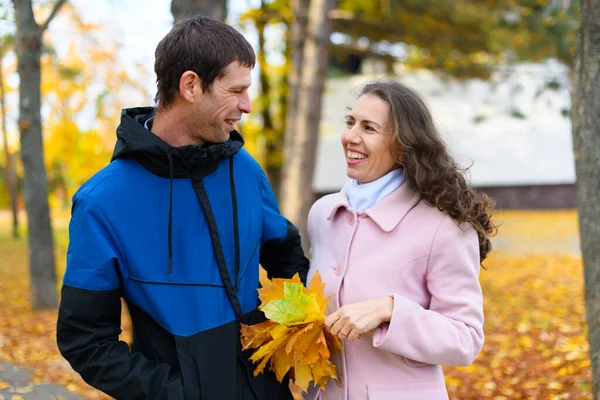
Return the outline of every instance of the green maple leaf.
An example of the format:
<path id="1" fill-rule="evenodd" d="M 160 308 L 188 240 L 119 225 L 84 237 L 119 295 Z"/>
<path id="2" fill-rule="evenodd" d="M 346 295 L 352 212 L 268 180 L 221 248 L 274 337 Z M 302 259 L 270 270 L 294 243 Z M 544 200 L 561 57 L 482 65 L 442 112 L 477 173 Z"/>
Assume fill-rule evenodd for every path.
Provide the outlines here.
<path id="1" fill-rule="evenodd" d="M 320 308 L 315 294 L 308 295 L 303 292 L 303 285 L 300 283 L 294 283 L 284 282 L 284 297 L 279 300 L 272 300 L 262 309 L 268 319 L 275 322 L 286 325 L 311 322 L 321 318 Z"/>

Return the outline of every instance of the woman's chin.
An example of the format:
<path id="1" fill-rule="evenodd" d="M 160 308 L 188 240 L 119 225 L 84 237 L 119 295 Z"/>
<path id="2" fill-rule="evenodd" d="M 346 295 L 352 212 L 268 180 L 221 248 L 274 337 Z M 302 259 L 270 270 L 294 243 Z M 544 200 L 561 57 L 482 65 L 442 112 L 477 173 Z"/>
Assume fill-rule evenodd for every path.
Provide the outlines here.
<path id="1" fill-rule="evenodd" d="M 347 170 L 347 174 L 348 178 L 356 180 L 358 180 L 360 174 L 357 174 L 356 171 L 351 168 L 348 168 Z"/>

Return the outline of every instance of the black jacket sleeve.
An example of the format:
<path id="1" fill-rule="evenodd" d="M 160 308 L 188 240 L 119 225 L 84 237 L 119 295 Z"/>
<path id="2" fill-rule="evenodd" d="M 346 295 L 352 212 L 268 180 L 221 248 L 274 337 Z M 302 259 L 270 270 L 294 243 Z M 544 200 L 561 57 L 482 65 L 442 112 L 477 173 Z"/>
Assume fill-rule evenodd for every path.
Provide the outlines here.
<path id="1" fill-rule="evenodd" d="M 267 272 L 270 278 L 289 278 L 298 273 L 303 283 L 306 285 L 307 275 L 309 267 L 309 261 L 305 256 L 302 248 L 300 236 L 296 227 L 290 222 L 286 220 L 286 236 L 282 239 L 273 239 L 264 243 L 261 249 L 260 263 Z"/>
<path id="2" fill-rule="evenodd" d="M 309 267 L 309 261 L 305 256 L 302 248 L 300 236 L 296 227 L 284 217 L 280 213 L 275 197 L 267 180 L 266 176 L 262 173 L 263 227 L 263 240 L 261 248 L 260 263 L 267 272 L 270 278 L 274 277 L 281 278 L 289 278 L 298 273 L 303 283 L 306 284 L 307 275 Z"/>
<path id="3" fill-rule="evenodd" d="M 141 353 L 131 353 L 127 344 L 119 339 L 121 320 L 121 282 L 118 267 L 119 256 L 115 246 L 114 234 L 99 208 L 94 206 L 93 201 L 85 196 L 74 198 L 73 213 L 69 229 L 70 240 L 57 325 L 57 342 L 60 352 L 88 384 L 117 399 L 146 399 L 177 400 L 185 399 L 182 376 L 168 365 L 155 362 L 146 358 Z"/>
<path id="4" fill-rule="evenodd" d="M 59 310 L 57 329 L 57 341 L 60 352 L 88 384 L 117 399 L 184 399 L 182 379 L 179 373 L 175 373 L 169 365 L 155 363 L 147 359 L 140 353 L 130 353 L 128 345 L 124 341 L 119 341 L 121 313 L 121 298 L 119 289 L 104 291 L 90 291 L 64 285 L 62 289 L 62 297 Z"/>

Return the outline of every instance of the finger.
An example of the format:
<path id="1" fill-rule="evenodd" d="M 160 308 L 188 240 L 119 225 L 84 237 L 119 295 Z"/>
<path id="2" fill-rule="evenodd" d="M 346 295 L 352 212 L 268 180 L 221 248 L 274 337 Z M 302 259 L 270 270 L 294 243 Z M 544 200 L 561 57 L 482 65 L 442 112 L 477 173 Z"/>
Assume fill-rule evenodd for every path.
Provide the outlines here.
<path id="1" fill-rule="evenodd" d="M 346 325 L 345 323 L 339 331 L 338 336 L 338 337 L 342 339 L 347 339 L 353 329 L 353 326 L 350 324 L 346 323 Z"/>
<path id="2" fill-rule="evenodd" d="M 360 330 L 355 328 L 349 334 L 346 339 L 352 341 L 358 339 L 361 335 L 361 334 Z"/>
<path id="3" fill-rule="evenodd" d="M 338 309 L 337 311 L 331 314 L 327 317 L 326 318 L 324 322 L 325 326 L 330 330 L 333 325 L 339 320 L 340 314 Z"/>
<path id="4" fill-rule="evenodd" d="M 345 330 L 341 330 L 338 336 L 341 339 L 345 340 L 349 339 L 349 335 L 351 334 L 351 331 Z M 345 329 L 347 329 L 346 327 Z"/>
<path id="5" fill-rule="evenodd" d="M 330 333 L 335 336 L 340 336 L 340 332 L 345 328 L 346 324 L 342 319 L 338 319 L 334 325 L 330 328 Z M 349 332 L 351 330 L 346 328 L 345 332 Z"/>

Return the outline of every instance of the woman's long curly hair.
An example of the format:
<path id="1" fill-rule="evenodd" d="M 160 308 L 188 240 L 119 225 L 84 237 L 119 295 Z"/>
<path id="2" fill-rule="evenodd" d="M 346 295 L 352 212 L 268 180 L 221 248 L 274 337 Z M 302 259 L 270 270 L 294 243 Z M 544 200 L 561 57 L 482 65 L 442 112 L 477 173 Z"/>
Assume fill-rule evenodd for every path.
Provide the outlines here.
<path id="1" fill-rule="evenodd" d="M 431 205 L 446 213 L 459 223 L 470 223 L 477 232 L 479 243 L 480 261 L 484 260 L 492 248 L 490 239 L 496 232 L 496 226 L 490 219 L 495 202 L 484 193 L 477 191 L 468 184 L 463 174 L 464 170 L 459 169 L 456 162 L 448 152 L 446 146 L 437 129 L 426 103 L 414 90 L 398 82 L 381 81 L 366 84 L 359 95 L 375 95 L 390 105 L 392 125 L 395 131 L 392 153 L 403 168 L 407 182 L 421 194 L 421 198 Z"/>

